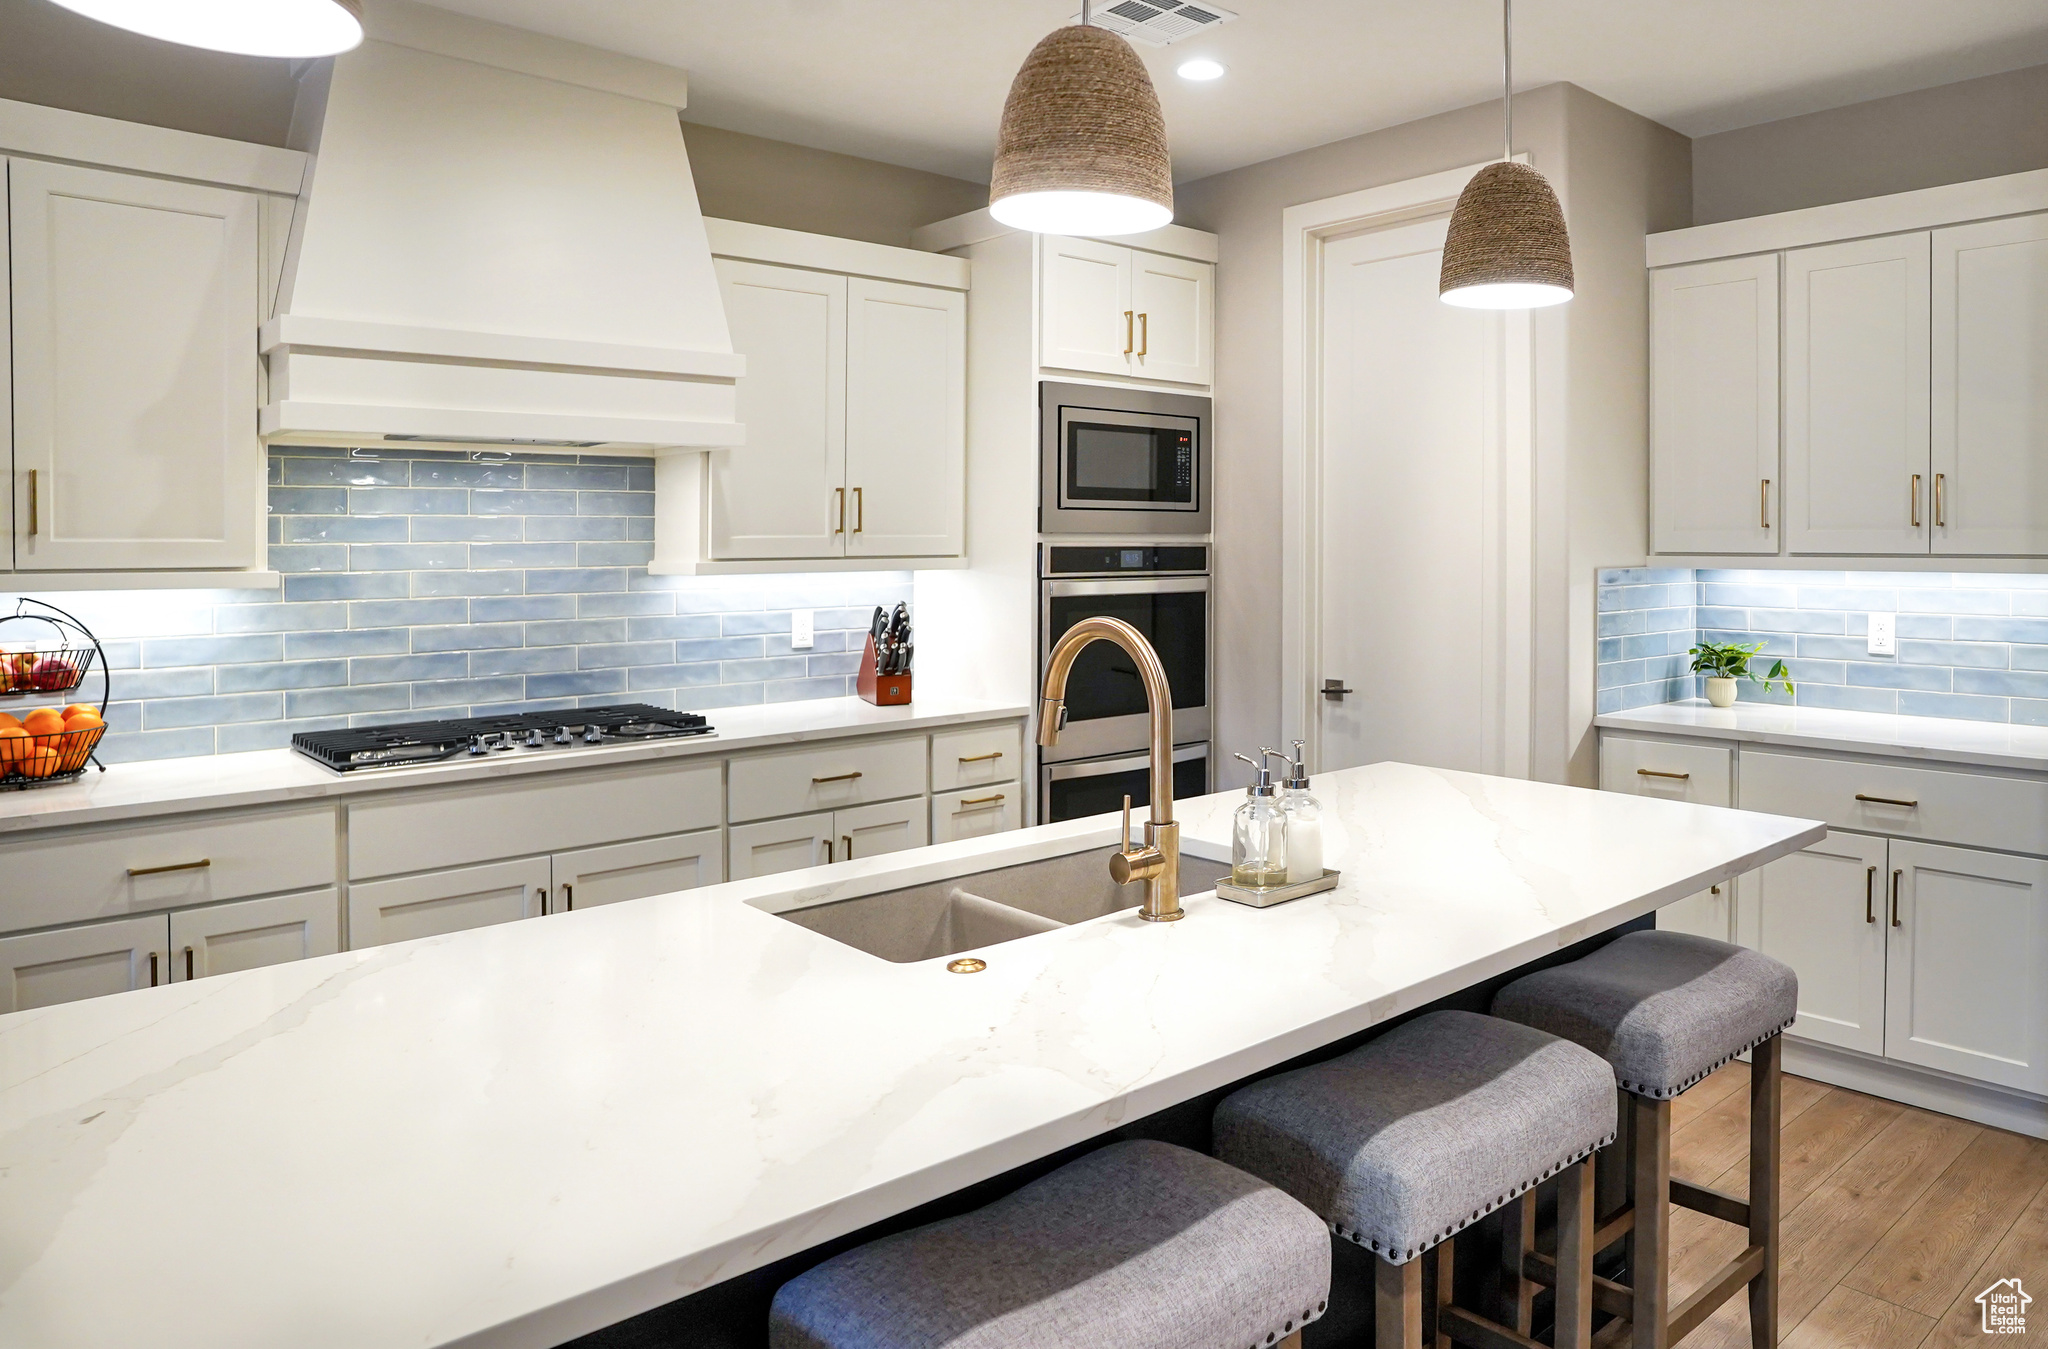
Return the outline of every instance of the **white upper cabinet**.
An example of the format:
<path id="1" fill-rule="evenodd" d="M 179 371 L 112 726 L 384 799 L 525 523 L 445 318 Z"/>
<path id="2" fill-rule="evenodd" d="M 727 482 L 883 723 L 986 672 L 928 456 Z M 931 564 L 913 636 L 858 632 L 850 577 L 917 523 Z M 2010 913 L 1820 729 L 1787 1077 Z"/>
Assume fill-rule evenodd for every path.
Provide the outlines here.
<path id="1" fill-rule="evenodd" d="M 814 271 L 720 258 L 715 264 L 735 349 L 747 355 L 747 373 L 738 385 L 737 419 L 748 428 L 745 450 L 712 455 L 709 490 L 713 554 L 726 559 L 827 556 L 838 552 L 845 523 L 847 277 Z"/>
<path id="2" fill-rule="evenodd" d="M 259 198 L 250 192 L 17 158 L 8 165 L 13 335 L 13 565 L 20 570 L 250 569 L 261 564 L 263 455 L 256 428 L 258 365 L 255 333 L 260 316 Z"/>
<path id="3" fill-rule="evenodd" d="M 896 557 L 957 555 L 963 551 L 965 431 L 966 296 L 956 291 L 854 277 L 849 283 L 846 395 L 846 484 L 852 499 L 845 538 L 848 555 Z"/>
<path id="4" fill-rule="evenodd" d="M 1046 368 L 1206 386 L 1213 381 L 1214 265 L 1087 239 L 1043 236 L 1040 259 L 1040 365 Z"/>
<path id="5" fill-rule="evenodd" d="M 1789 552 L 1817 554 L 1901 554 L 1927 551 L 1932 504 L 1929 447 L 1930 235 L 1920 232 L 1793 250 L 1785 254 L 1784 290 L 1785 540 Z"/>
<path id="6" fill-rule="evenodd" d="M 2048 213 L 1941 228 L 1933 232 L 1933 553 L 1953 555 L 2048 555 Z"/>
<path id="7" fill-rule="evenodd" d="M 1651 451 L 1652 549 L 1664 553 L 1768 554 L 1779 550 L 1774 522 L 1779 508 L 1778 259 L 1774 254 L 1666 268 L 1654 273 L 1651 304 Z"/>

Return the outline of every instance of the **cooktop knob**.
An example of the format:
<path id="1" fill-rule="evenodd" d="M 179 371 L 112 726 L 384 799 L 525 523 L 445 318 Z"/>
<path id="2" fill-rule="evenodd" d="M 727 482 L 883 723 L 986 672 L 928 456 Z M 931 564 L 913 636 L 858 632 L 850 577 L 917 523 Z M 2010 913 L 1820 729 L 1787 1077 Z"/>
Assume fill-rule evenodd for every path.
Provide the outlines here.
<path id="1" fill-rule="evenodd" d="M 583 738 L 586 744 L 598 744 L 604 737 L 603 728 L 594 724 L 586 727 Z"/>
<path id="2" fill-rule="evenodd" d="M 525 742 L 528 747 L 541 747 L 545 741 L 542 731 L 538 728 L 530 728 L 527 733 Z"/>
<path id="3" fill-rule="evenodd" d="M 468 751 L 471 755 L 480 756 L 488 754 L 490 750 L 489 737 L 483 734 L 477 734 L 472 736 Z"/>
<path id="4" fill-rule="evenodd" d="M 572 736 L 570 731 L 566 726 L 558 727 L 553 739 L 556 745 L 567 745 L 572 743 Z"/>

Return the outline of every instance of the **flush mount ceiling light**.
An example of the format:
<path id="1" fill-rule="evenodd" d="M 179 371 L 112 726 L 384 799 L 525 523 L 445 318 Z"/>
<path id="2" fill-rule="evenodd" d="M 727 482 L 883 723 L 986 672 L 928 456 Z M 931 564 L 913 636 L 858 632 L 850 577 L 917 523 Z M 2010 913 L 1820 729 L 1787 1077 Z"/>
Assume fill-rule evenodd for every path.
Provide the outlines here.
<path id="1" fill-rule="evenodd" d="M 1015 78 L 1002 115 L 991 183 L 990 210 L 999 223 L 1038 234 L 1117 235 L 1149 231 L 1171 222 L 1173 200 L 1169 154 L 1158 99 L 1142 61 L 1124 38 L 1089 23 L 1088 5 L 1084 4 L 1081 24 L 1061 27 L 1036 44 Z"/>
<path id="2" fill-rule="evenodd" d="M 1200 82 L 1212 81 L 1219 78 L 1226 73 L 1227 67 L 1216 61 L 1204 58 L 1195 58 L 1185 62 L 1178 67 L 1176 73 L 1183 79 Z"/>
<path id="3" fill-rule="evenodd" d="M 1574 280 L 1569 237 L 1558 199 L 1541 172 L 1512 160 L 1512 39 L 1511 0 L 1503 0 L 1504 70 L 1504 157 L 1477 172 L 1461 193 L 1449 222 L 1440 276 L 1440 296 L 1444 302 L 1461 307 L 1485 309 L 1527 309 L 1563 303 L 1574 297 Z"/>
<path id="4" fill-rule="evenodd" d="M 355 48 L 364 39 L 359 0 L 56 0 L 62 7 L 104 23 L 155 38 L 189 46 L 244 55 L 303 58 L 332 55 Z"/>

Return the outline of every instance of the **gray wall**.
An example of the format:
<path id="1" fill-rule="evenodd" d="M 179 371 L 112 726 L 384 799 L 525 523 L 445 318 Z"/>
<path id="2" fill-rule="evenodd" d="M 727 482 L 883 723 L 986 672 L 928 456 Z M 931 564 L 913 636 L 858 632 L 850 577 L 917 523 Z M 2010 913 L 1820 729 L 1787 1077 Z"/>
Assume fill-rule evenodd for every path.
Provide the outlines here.
<path id="1" fill-rule="evenodd" d="M 988 185 L 686 122 L 683 128 L 702 208 L 708 215 L 909 248 L 911 232 L 917 227 L 987 206 Z"/>
<path id="2" fill-rule="evenodd" d="M 1705 224 L 2048 167 L 2048 66 L 2037 66 L 1707 136 L 1693 142 L 1693 223 Z"/>

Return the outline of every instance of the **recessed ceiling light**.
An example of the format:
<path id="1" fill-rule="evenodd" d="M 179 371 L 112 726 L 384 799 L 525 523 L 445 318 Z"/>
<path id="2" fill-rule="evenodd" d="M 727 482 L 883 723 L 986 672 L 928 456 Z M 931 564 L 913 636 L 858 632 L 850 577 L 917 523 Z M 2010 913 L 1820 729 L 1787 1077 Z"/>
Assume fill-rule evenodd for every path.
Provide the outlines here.
<path id="1" fill-rule="evenodd" d="M 110 25 L 182 45 L 240 54 L 277 57 L 312 57 L 330 55 L 351 49 L 363 41 L 360 0 L 57 0 L 63 7 Z"/>
<path id="2" fill-rule="evenodd" d="M 1195 58 L 1182 63 L 1177 69 L 1177 73 L 1182 79 L 1205 82 L 1217 79 L 1226 73 L 1227 67 L 1216 61 L 1204 58 Z"/>

